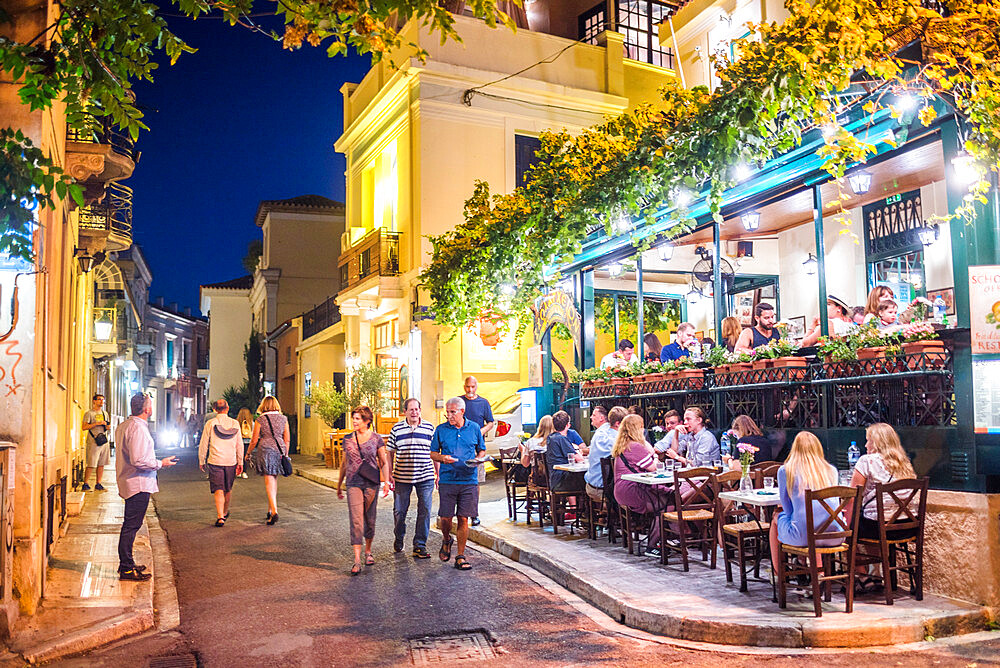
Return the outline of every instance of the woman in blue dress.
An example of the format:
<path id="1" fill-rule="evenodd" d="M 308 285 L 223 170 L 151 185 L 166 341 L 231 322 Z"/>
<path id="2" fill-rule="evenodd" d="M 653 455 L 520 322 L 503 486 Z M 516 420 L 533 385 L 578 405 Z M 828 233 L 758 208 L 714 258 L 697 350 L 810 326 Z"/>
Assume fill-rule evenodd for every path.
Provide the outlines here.
<path id="1" fill-rule="evenodd" d="M 815 491 L 837 484 L 837 470 L 825 460 L 821 443 L 815 435 L 807 431 L 802 431 L 796 436 L 787 459 L 778 471 L 777 478 L 781 510 L 775 516 L 770 528 L 770 540 L 772 563 L 776 562 L 780 543 L 801 547 L 807 546 L 807 529 L 805 495 L 807 488 Z M 820 502 L 813 502 L 813 520 L 815 526 L 820 526 L 828 517 Z M 817 543 L 818 545 L 839 544 L 840 539 L 829 539 Z"/>
<path id="2" fill-rule="evenodd" d="M 261 402 L 257 410 L 259 414 L 255 422 L 246 459 L 251 460 L 257 473 L 264 477 L 265 487 L 268 499 L 268 511 L 265 522 L 271 526 L 278 521 L 277 500 L 277 477 L 282 475 L 281 456 L 287 454 L 290 441 L 290 433 L 287 419 L 281 412 L 280 405 L 274 396 L 268 395 Z"/>

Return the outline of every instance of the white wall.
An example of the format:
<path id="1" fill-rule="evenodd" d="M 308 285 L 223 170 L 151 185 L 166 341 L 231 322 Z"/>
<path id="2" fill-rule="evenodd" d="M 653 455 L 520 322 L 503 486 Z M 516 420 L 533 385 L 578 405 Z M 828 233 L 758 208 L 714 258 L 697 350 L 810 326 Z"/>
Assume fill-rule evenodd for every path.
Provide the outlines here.
<path id="1" fill-rule="evenodd" d="M 244 346 L 249 339 L 251 328 L 251 314 L 248 290 L 203 290 L 203 294 L 211 291 L 209 315 L 209 375 L 207 393 L 210 402 L 222 397 L 223 392 L 230 386 L 239 386 L 246 378 L 246 368 L 243 356 Z"/>

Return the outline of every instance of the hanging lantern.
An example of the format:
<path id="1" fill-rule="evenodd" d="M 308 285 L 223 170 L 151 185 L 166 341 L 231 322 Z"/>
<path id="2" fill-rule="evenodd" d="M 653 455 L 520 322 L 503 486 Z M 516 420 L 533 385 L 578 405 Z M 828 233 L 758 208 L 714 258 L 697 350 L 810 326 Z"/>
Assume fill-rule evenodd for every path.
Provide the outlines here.
<path id="1" fill-rule="evenodd" d="M 746 231 L 753 232 L 759 228 L 760 220 L 760 214 L 756 211 L 750 211 L 743 214 L 741 218 L 742 223 Z"/>
<path id="2" fill-rule="evenodd" d="M 848 175 L 848 180 L 854 193 L 858 195 L 863 195 L 869 192 L 872 183 L 873 177 L 871 173 L 864 170 L 858 170 Z"/>

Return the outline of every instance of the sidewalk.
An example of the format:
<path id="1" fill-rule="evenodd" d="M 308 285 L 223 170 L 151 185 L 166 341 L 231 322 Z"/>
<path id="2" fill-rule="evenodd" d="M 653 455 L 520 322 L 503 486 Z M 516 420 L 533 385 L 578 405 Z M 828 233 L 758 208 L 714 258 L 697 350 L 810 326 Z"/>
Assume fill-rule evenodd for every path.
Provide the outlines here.
<path id="1" fill-rule="evenodd" d="M 114 466 L 106 468 L 103 482 L 106 492 L 70 493 L 68 505 L 71 509 L 79 495 L 84 495 L 82 513 L 69 519 L 66 534 L 57 542 L 49 560 L 44 597 L 35 615 L 18 620 L 9 649 L 34 664 L 85 651 L 152 628 L 154 624 L 153 584 L 157 576 L 146 582 L 124 582 L 119 580 L 117 547 L 124 506 L 117 492 Z M 150 542 L 150 532 L 163 535 L 151 503 L 145 523 L 136 538 L 134 552 L 137 563 L 146 565 L 153 573 L 154 563 Z"/>
<path id="2" fill-rule="evenodd" d="M 812 600 L 791 591 L 787 610 L 781 610 L 772 600 L 770 583 L 750 581 L 748 593 L 739 593 L 738 582 L 728 585 L 722 561 L 714 572 L 697 558 L 692 561 L 689 572 L 684 573 L 676 556 L 668 566 L 660 566 L 658 559 L 628 555 L 620 543 L 611 546 L 604 537 L 592 542 L 579 532 L 572 537 L 564 529 L 554 536 L 551 528 L 528 527 L 520 511 L 518 524 L 508 520 L 505 501 L 480 504 L 481 526 L 470 531 L 472 541 L 538 571 L 626 625 L 660 635 L 691 641 L 767 647 L 871 647 L 923 641 L 927 636 L 941 637 L 985 630 L 997 612 L 983 607 L 926 593 L 922 602 L 903 595 L 888 607 L 883 597 L 871 595 L 855 601 L 853 614 L 844 613 L 844 596 L 835 594 L 831 603 L 823 603 L 823 617 L 814 618 Z"/>

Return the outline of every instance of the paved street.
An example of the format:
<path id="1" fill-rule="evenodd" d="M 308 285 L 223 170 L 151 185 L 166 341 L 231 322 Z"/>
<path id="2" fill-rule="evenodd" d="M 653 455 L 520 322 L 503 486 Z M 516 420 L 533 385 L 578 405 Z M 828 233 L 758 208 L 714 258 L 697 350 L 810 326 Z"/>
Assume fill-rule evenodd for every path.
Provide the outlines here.
<path id="1" fill-rule="evenodd" d="M 474 569 L 463 574 L 436 559 L 416 563 L 407 553 L 393 556 L 389 504 L 382 500 L 374 552 L 378 563 L 356 578 L 348 574 L 353 554 L 347 540 L 346 502 L 338 500 L 334 492 L 297 477 L 279 481 L 280 522 L 271 528 L 263 524 L 266 507 L 260 479 L 237 480 L 231 518 L 226 528 L 216 529 L 208 485 L 195 466 L 193 452 L 182 451 L 183 465 L 161 472 L 161 492 L 156 498 L 157 509 L 168 537 L 176 576 L 181 622 L 179 629 L 136 639 L 61 665 L 138 666 L 137 659 L 184 653 L 195 653 L 201 666 L 364 666 L 409 664 L 408 638 L 452 632 L 484 630 L 498 642 L 501 654 L 495 664 L 520 660 L 535 665 L 600 664 L 671 665 L 765 664 L 771 666 L 804 665 L 821 659 L 824 664 L 848 666 L 871 659 L 874 653 L 802 656 L 721 654 L 672 646 L 614 625 L 610 620 L 481 553 L 470 554 Z M 996 662 L 1000 641 L 964 647 L 947 645 L 927 651 L 878 656 L 880 664 L 963 666 Z M 436 552 L 440 539 L 432 533 L 429 547 Z"/>

